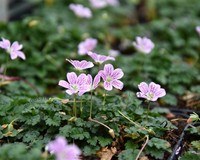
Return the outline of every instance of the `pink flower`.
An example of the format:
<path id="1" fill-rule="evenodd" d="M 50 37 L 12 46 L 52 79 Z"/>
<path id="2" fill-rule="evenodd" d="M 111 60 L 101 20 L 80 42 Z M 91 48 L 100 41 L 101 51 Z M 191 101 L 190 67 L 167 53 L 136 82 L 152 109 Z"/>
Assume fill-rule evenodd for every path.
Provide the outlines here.
<path id="1" fill-rule="evenodd" d="M 106 61 L 111 60 L 113 60 L 114 62 L 115 58 L 113 57 L 103 55 L 99 55 L 93 52 L 89 51 L 88 54 L 94 61 L 101 64 Z"/>
<path id="2" fill-rule="evenodd" d="M 79 96 L 81 96 L 86 92 L 90 90 L 89 86 L 87 84 L 87 75 L 85 74 L 81 74 L 78 76 L 73 72 L 69 72 L 71 73 L 67 73 L 67 78 L 68 82 L 64 80 L 60 80 L 59 83 L 60 86 L 66 88 L 66 93 L 70 95 L 75 94 L 77 94 L 77 92 Z"/>
<path id="3" fill-rule="evenodd" d="M 84 5 L 78 4 L 70 4 L 69 7 L 78 17 L 91 18 L 92 17 L 92 13 L 90 9 L 86 7 L 82 6 Z"/>
<path id="4" fill-rule="evenodd" d="M 76 60 L 71 60 L 65 59 L 72 64 L 76 69 L 81 70 L 91 68 L 95 65 L 93 63 L 85 60 L 80 61 Z"/>
<path id="5" fill-rule="evenodd" d="M 116 6 L 119 5 L 119 1 L 117 0 L 106 0 L 108 5 L 112 6 Z"/>
<path id="6" fill-rule="evenodd" d="M 197 32 L 200 36 L 200 26 L 197 26 L 196 29 Z"/>
<path id="7" fill-rule="evenodd" d="M 154 43 L 149 39 L 145 37 L 144 38 L 138 37 L 136 37 L 136 42 L 133 42 L 134 47 L 139 51 L 146 54 L 150 53 L 151 51 L 154 47 Z"/>
<path id="8" fill-rule="evenodd" d="M 89 91 L 94 90 L 98 87 L 98 85 L 100 82 L 100 76 L 98 73 L 94 78 L 94 82 L 92 77 L 89 73 L 87 76 L 88 77 L 87 82 L 88 86 L 89 84 L 90 89 L 91 90 Z"/>
<path id="9" fill-rule="evenodd" d="M 0 41 L 0 46 L 3 50 L 4 49 L 9 53 L 12 60 L 17 58 L 18 57 L 19 57 L 24 60 L 26 59 L 25 56 L 25 54 L 21 51 L 20 50 L 24 47 L 16 41 L 13 43 L 12 42 L 12 46 L 9 40 L 2 38 L 2 41 Z"/>
<path id="10" fill-rule="evenodd" d="M 63 137 L 58 137 L 53 141 L 49 142 L 47 146 L 47 150 L 52 154 L 55 154 L 56 158 L 56 160 L 77 160 L 80 158 L 78 158 L 81 153 L 81 151 L 77 146 L 73 144 L 74 145 L 69 145 L 67 144 L 67 140 Z"/>
<path id="11" fill-rule="evenodd" d="M 110 55 L 108 56 L 115 57 L 116 57 L 121 53 L 117 50 L 115 50 L 111 49 L 112 50 L 109 50 L 108 54 Z"/>
<path id="12" fill-rule="evenodd" d="M 122 70 L 118 68 L 114 70 L 113 65 L 109 64 L 107 64 L 104 66 L 104 70 L 99 71 L 99 75 L 101 76 L 104 81 L 104 87 L 105 89 L 110 91 L 110 90 L 114 89 L 112 88 L 114 87 L 121 90 L 123 88 L 123 84 L 119 79 L 123 77 L 124 74 Z"/>
<path id="13" fill-rule="evenodd" d="M 107 6 L 116 6 L 120 3 L 119 2 L 118 0 L 90 0 L 91 6 L 94 8 L 99 9 L 103 8 Z"/>
<path id="14" fill-rule="evenodd" d="M 107 1 L 105 0 L 90 0 L 91 6 L 94 8 L 99 9 L 103 8 L 107 6 Z"/>
<path id="15" fill-rule="evenodd" d="M 157 99 L 162 97 L 166 95 L 166 93 L 165 89 L 161 88 L 159 84 L 154 84 L 156 83 L 152 82 L 148 85 L 147 83 L 143 82 L 141 82 L 138 86 L 138 87 L 140 91 L 141 92 L 138 92 L 136 93 L 138 98 L 144 98 L 150 101 L 156 101 Z"/>
<path id="16" fill-rule="evenodd" d="M 87 54 L 88 51 L 92 51 L 96 46 L 97 44 L 97 40 L 93 38 L 87 38 L 85 41 L 81 42 L 78 46 L 78 51 L 79 55 L 83 55 Z"/>

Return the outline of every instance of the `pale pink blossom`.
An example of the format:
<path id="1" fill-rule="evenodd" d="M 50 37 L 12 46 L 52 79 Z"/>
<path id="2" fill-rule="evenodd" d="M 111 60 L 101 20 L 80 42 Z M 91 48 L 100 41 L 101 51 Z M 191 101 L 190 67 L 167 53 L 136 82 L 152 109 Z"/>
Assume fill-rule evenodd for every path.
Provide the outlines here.
<path id="1" fill-rule="evenodd" d="M 87 18 L 91 18 L 92 17 L 92 13 L 90 9 L 86 7 L 82 6 L 84 5 L 78 4 L 70 4 L 69 7 L 75 14 L 76 15 L 79 17 Z"/>
<path id="2" fill-rule="evenodd" d="M 119 1 L 117 0 L 90 0 L 90 3 L 93 8 L 99 9 L 109 6 L 115 6 L 119 5 Z"/>
<path id="3" fill-rule="evenodd" d="M 115 50 L 111 49 L 110 51 L 109 49 L 108 55 L 112 57 L 116 57 L 121 53 L 117 50 Z"/>
<path id="4" fill-rule="evenodd" d="M 25 54 L 21 51 L 20 51 L 23 47 L 23 45 L 18 43 L 17 41 L 16 41 L 11 44 L 12 43 L 8 40 L 4 38 L 3 37 L 1 42 L 0 40 L 0 46 L 3 50 L 4 49 L 9 53 L 12 60 L 17 58 L 18 57 L 19 57 L 24 60 L 26 59 Z"/>
<path id="5" fill-rule="evenodd" d="M 90 0 L 90 3 L 93 8 L 99 9 L 103 8 L 107 6 L 107 1 L 105 0 Z"/>
<path id="6" fill-rule="evenodd" d="M 67 78 L 68 82 L 64 80 L 60 80 L 59 82 L 59 86 L 61 86 L 65 88 L 66 88 L 66 93 L 70 95 L 75 94 L 79 94 L 77 95 L 81 96 L 86 92 L 90 90 L 89 86 L 87 84 L 87 79 L 88 79 L 86 74 L 81 74 L 78 76 L 73 72 L 69 72 L 71 73 L 67 73 Z"/>
<path id="7" fill-rule="evenodd" d="M 136 42 L 133 42 L 134 47 L 139 51 L 146 54 L 150 53 L 154 47 L 154 43 L 149 39 L 146 37 L 141 38 L 143 37 L 136 37 Z"/>
<path id="8" fill-rule="evenodd" d="M 122 78 L 124 74 L 122 70 L 120 68 L 114 69 L 113 65 L 111 64 L 107 64 L 104 66 L 104 70 L 99 71 L 99 74 L 102 78 L 104 82 L 104 86 L 105 90 L 109 90 L 109 91 L 113 89 L 113 87 L 114 87 L 121 90 L 123 87 L 123 83 L 118 79 L 121 79 Z"/>
<path id="9" fill-rule="evenodd" d="M 65 59 L 72 64 L 76 69 L 80 70 L 89 69 L 87 68 L 91 68 L 95 65 L 93 63 L 85 60 L 80 61 L 76 60 L 71 60 Z"/>
<path id="10" fill-rule="evenodd" d="M 105 61 L 112 60 L 113 60 L 114 62 L 115 58 L 110 56 L 100 55 L 90 51 L 89 53 L 88 51 L 88 55 L 97 63 L 100 63 L 101 64 L 105 62 Z"/>
<path id="11" fill-rule="evenodd" d="M 92 77 L 89 73 L 87 76 L 88 77 L 87 82 L 88 86 L 89 84 L 90 89 L 91 90 L 89 91 L 94 90 L 98 87 L 98 85 L 100 82 L 100 76 L 98 73 L 94 78 L 94 82 Z"/>
<path id="12" fill-rule="evenodd" d="M 78 160 L 80 155 L 81 155 L 81 150 L 74 144 L 67 144 L 67 140 L 63 137 L 60 136 L 58 137 L 53 141 L 50 141 L 46 147 L 47 149 L 50 153 L 55 155 L 56 156 L 56 160 Z"/>
<path id="13" fill-rule="evenodd" d="M 150 101 L 156 101 L 157 99 L 162 97 L 166 95 L 166 93 L 165 89 L 161 88 L 162 87 L 158 84 L 154 84 L 156 83 L 152 82 L 148 85 L 147 83 L 143 82 L 141 82 L 138 86 L 138 87 L 140 91 L 141 92 L 137 92 L 136 94 L 138 98 L 144 98 Z"/>
<path id="14" fill-rule="evenodd" d="M 197 25 L 196 30 L 200 37 L 200 26 L 198 26 Z"/>
<path id="15" fill-rule="evenodd" d="M 93 38 L 87 38 L 85 41 L 81 42 L 78 46 L 78 53 L 79 55 L 83 55 L 87 54 L 87 52 L 91 51 L 95 48 L 97 44 L 97 40 Z"/>

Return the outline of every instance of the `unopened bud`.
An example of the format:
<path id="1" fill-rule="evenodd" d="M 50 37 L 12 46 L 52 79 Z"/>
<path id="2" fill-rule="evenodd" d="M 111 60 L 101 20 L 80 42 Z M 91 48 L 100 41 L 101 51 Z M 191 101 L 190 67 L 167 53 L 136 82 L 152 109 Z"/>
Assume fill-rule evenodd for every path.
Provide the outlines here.
<path id="1" fill-rule="evenodd" d="M 115 134 L 113 129 L 109 129 L 109 133 L 113 139 L 114 137 L 115 139 Z"/>

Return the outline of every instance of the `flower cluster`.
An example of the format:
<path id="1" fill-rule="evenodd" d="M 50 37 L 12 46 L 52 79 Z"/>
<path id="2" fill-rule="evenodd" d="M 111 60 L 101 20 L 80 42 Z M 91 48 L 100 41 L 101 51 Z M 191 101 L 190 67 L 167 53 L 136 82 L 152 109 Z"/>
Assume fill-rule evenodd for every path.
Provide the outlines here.
<path id="1" fill-rule="evenodd" d="M 4 49 L 10 54 L 10 58 L 13 60 L 17 58 L 18 57 L 19 57 L 24 60 L 26 59 L 25 54 L 21 51 L 20 51 L 23 47 L 24 46 L 20 44 L 16 41 L 11 44 L 12 43 L 8 40 L 4 38 L 3 37 L 1 42 L 0 40 L 0 48 Z"/>
<path id="2" fill-rule="evenodd" d="M 87 75 L 83 73 L 78 76 L 73 72 L 67 73 L 67 81 L 63 80 L 60 80 L 59 83 L 60 86 L 66 88 L 66 92 L 70 95 L 77 94 L 81 96 L 85 93 L 95 89 L 97 88 L 99 83 L 100 83 L 101 78 L 103 79 L 104 83 L 104 89 L 109 91 L 113 89 L 113 87 L 114 87 L 121 90 L 123 88 L 123 84 L 119 79 L 123 77 L 123 72 L 120 68 L 114 69 L 114 68 L 112 64 L 106 64 L 103 70 L 100 70 L 94 78 L 94 80 L 93 81 L 92 75 L 89 74 Z M 89 62 L 84 60 L 80 61 L 76 60 L 68 60 L 76 69 L 81 70 L 93 67 L 95 65 L 91 62 Z M 104 63 L 106 61 L 111 60 L 115 60 L 115 58 L 113 57 L 98 54 L 93 52 L 88 52 L 88 55 L 96 62 L 100 64 Z"/>
<path id="3" fill-rule="evenodd" d="M 53 141 L 49 142 L 47 146 L 46 147 L 47 149 L 50 153 L 55 155 L 56 156 L 56 160 L 78 160 L 81 153 L 81 151 L 77 146 L 73 144 L 71 145 L 67 144 L 67 140 L 63 137 L 58 137 Z"/>

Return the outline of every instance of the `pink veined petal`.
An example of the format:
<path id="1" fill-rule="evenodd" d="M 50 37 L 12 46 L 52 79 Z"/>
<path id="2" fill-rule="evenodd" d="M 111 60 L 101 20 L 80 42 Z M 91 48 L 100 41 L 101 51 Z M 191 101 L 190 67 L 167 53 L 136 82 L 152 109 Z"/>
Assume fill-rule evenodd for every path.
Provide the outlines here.
<path id="1" fill-rule="evenodd" d="M 100 70 L 102 71 L 98 71 L 100 72 L 98 73 L 101 78 L 102 76 L 103 81 L 106 81 L 107 73 L 104 72 L 104 70 Z"/>
<path id="2" fill-rule="evenodd" d="M 16 52 L 12 52 L 11 51 L 10 56 L 12 60 L 16 59 L 18 55 L 17 54 Z"/>
<path id="3" fill-rule="evenodd" d="M 67 92 L 66 93 L 70 95 L 74 94 L 75 92 L 70 89 L 69 89 L 65 91 Z"/>
<path id="4" fill-rule="evenodd" d="M 160 88 L 160 85 L 156 84 L 153 82 L 152 81 L 149 85 L 149 92 L 151 92 L 155 94 Z"/>
<path id="5" fill-rule="evenodd" d="M 96 53 L 89 51 L 88 54 L 94 61 L 97 61 L 98 59 L 98 55 Z"/>
<path id="6" fill-rule="evenodd" d="M 159 90 L 155 92 L 155 96 L 159 97 L 158 98 L 162 97 L 166 95 L 166 93 L 165 89 L 161 89 L 163 88 L 159 89 Z"/>
<path id="7" fill-rule="evenodd" d="M 141 82 L 138 86 L 139 90 L 144 94 L 146 94 L 148 92 L 149 88 L 147 83 L 143 82 Z"/>
<path id="8" fill-rule="evenodd" d="M 147 98 L 146 94 L 144 94 L 141 92 L 137 92 L 136 95 L 138 98 L 143 98 L 147 99 Z"/>
<path id="9" fill-rule="evenodd" d="M 50 142 L 47 146 L 48 146 L 48 150 L 51 152 L 56 153 L 58 153 L 62 150 L 64 150 L 67 144 L 67 142 L 64 137 L 57 137 L 55 140 Z"/>
<path id="10" fill-rule="evenodd" d="M 97 74 L 94 79 L 93 85 L 95 90 L 97 88 L 99 83 L 100 83 L 100 75 Z"/>
<path id="11" fill-rule="evenodd" d="M 1 42 L 0 40 L 0 47 L 4 49 L 10 49 L 11 44 L 10 41 L 4 38 L 3 37 Z"/>
<path id="12" fill-rule="evenodd" d="M 154 97 L 150 99 L 151 98 L 147 98 L 148 100 L 153 101 L 157 101 L 158 98 L 160 98 L 154 95 Z"/>
<path id="13" fill-rule="evenodd" d="M 107 64 L 104 66 L 104 70 L 106 74 L 107 75 L 111 75 L 114 69 L 113 65 L 109 64 Z"/>
<path id="14" fill-rule="evenodd" d="M 73 72 L 69 72 L 71 73 L 67 73 L 67 79 L 70 84 L 75 84 L 77 80 L 77 75 Z"/>
<path id="15" fill-rule="evenodd" d="M 113 80 L 112 85 L 116 88 L 121 90 L 123 87 L 123 83 L 121 81 L 117 80 Z"/>
<path id="16" fill-rule="evenodd" d="M 17 51 L 17 50 L 21 50 L 23 46 L 21 45 L 16 41 L 11 45 L 12 50 Z"/>
<path id="17" fill-rule="evenodd" d="M 70 87 L 69 83 L 63 80 L 60 80 L 58 85 L 65 88 L 70 88 Z"/>
<path id="18" fill-rule="evenodd" d="M 83 73 L 79 75 L 77 79 L 77 82 L 75 82 L 79 85 L 86 84 L 87 80 L 87 78 L 86 74 L 83 74 Z"/>
<path id="19" fill-rule="evenodd" d="M 18 56 L 19 57 L 24 60 L 26 59 L 25 54 L 21 51 L 15 51 L 15 52 Z"/>
<path id="20" fill-rule="evenodd" d="M 118 68 L 114 70 L 112 74 L 112 76 L 114 79 L 118 79 L 122 78 L 124 74 L 122 70 Z"/>
<path id="21" fill-rule="evenodd" d="M 78 156 L 81 155 L 81 150 L 75 145 L 68 145 L 65 150 L 65 152 L 67 156 L 67 160 L 78 160 Z"/>
<path id="22" fill-rule="evenodd" d="M 88 85 L 92 85 L 92 77 L 89 73 L 87 76 L 87 83 Z"/>
<path id="23" fill-rule="evenodd" d="M 112 84 L 110 82 L 106 82 L 105 80 L 104 85 L 104 89 L 109 91 L 113 89 Z"/>

